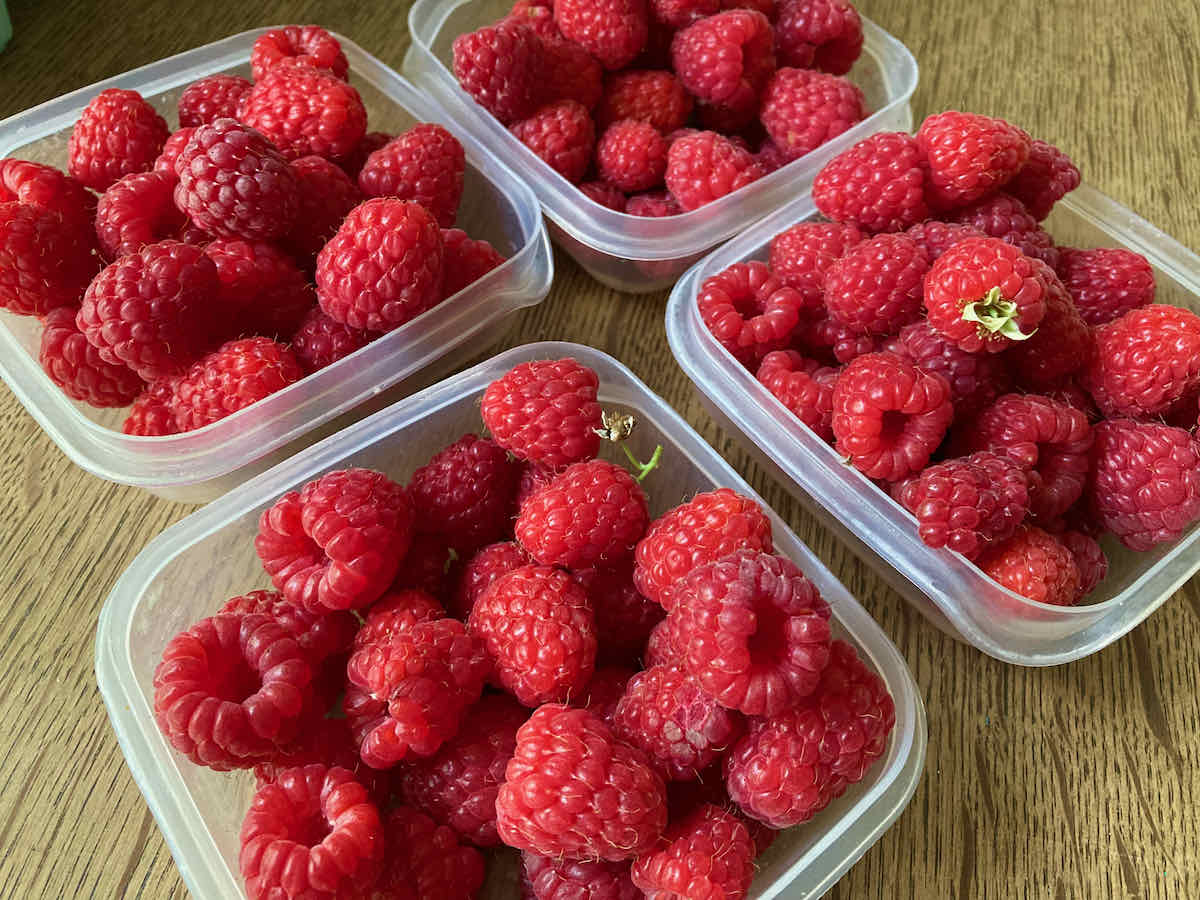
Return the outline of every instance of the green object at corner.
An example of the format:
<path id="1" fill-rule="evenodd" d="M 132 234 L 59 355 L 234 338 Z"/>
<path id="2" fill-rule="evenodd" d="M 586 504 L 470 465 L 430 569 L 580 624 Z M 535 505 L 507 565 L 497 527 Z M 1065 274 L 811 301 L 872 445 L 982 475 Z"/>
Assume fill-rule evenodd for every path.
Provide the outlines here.
<path id="1" fill-rule="evenodd" d="M 12 35 L 12 28 L 5 0 L 0 0 L 0 51 L 3 51 Z"/>

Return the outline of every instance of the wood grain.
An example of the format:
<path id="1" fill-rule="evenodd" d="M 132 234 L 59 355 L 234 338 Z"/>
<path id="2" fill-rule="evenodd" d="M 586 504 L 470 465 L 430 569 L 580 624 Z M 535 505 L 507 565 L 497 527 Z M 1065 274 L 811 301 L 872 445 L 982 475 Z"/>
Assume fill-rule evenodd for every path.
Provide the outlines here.
<path id="1" fill-rule="evenodd" d="M 624 360 L 738 466 L 863 601 L 906 655 L 929 711 L 929 755 L 924 779 L 906 813 L 833 890 L 834 898 L 1176 898 L 1200 896 L 1200 683 L 1200 590 L 1192 582 L 1131 636 L 1086 660 L 1050 670 L 1024 670 L 1000 664 L 934 630 L 810 520 L 711 424 L 669 356 L 661 323 L 665 296 L 626 297 L 599 286 L 558 252 L 558 279 L 547 302 L 519 318 L 504 338 L 508 345 L 555 337 L 593 344 Z M 186 895 L 160 834 L 123 763 L 97 693 L 92 669 L 94 621 L 112 583 L 146 541 L 190 509 L 88 477 L 63 456 L 6 389 L 0 392 L 0 576 L 8 603 L 0 631 L 0 897 L 173 897 Z M 913 0 L 861 0 L 860 10 L 907 43 L 922 65 L 915 116 L 955 106 L 1004 116 L 1068 150 L 1092 182 L 1192 248 L 1200 247 L 1200 147 L 1197 43 L 1200 9 L 1192 0 Z M 0 58 L 0 117 L 84 85 L 255 25 L 315 20 L 346 34 L 398 69 L 407 43 L 404 3 L 292 2 L 231 3 L 166 0 L 43 3 L 38 0 L 9 0 L 16 37 Z"/>

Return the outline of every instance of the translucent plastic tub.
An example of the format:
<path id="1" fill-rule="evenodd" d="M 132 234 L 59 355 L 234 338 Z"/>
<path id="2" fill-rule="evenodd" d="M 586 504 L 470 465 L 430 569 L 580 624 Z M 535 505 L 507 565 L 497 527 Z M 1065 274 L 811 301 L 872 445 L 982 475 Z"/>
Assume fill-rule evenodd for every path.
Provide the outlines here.
<path id="1" fill-rule="evenodd" d="M 847 132 L 780 170 L 716 202 L 686 214 L 665 219 L 646 219 L 614 212 L 590 200 L 521 143 L 459 87 L 451 71 L 451 45 L 456 36 L 494 22 L 509 12 L 511 0 L 417 0 L 408 14 L 412 43 L 404 62 L 404 70 L 415 82 L 432 90 L 457 122 L 509 163 L 534 190 L 549 220 L 552 237 L 600 282 L 625 292 L 645 292 L 667 288 L 691 265 L 722 242 L 801 193 L 808 191 L 815 175 L 829 159 L 875 131 L 911 128 L 910 98 L 917 85 L 917 63 L 906 47 L 871 21 L 864 19 L 864 51 L 848 77 L 863 90 L 870 116 Z"/>
<path id="2" fill-rule="evenodd" d="M 667 336 L 676 358 L 715 417 L 804 504 L 887 581 L 943 630 L 1006 662 L 1032 666 L 1058 665 L 1098 651 L 1139 624 L 1200 568 L 1200 526 L 1192 528 L 1178 543 L 1146 554 L 1131 553 L 1109 536 L 1102 543 L 1110 562 L 1110 572 L 1084 606 L 1060 607 L 1033 602 L 997 585 L 957 553 L 928 547 L 919 539 L 913 517 L 795 419 L 761 384 L 715 341 L 700 320 L 696 305 L 696 290 L 705 279 L 737 261 L 765 258 L 770 238 L 794 224 L 818 217 L 810 198 L 804 198 L 777 212 L 694 267 L 678 284 L 669 301 L 666 318 Z M 1155 269 L 1158 301 L 1200 311 L 1200 259 L 1164 233 L 1086 184 L 1059 203 L 1045 224 L 1059 245 L 1079 247 L 1123 246 L 1145 255 Z"/>
<path id="3" fill-rule="evenodd" d="M 351 81 L 365 100 L 371 130 L 399 132 L 420 121 L 441 122 L 457 134 L 465 148 L 469 167 L 457 226 L 492 243 L 511 259 L 455 297 L 345 359 L 232 416 L 197 431 L 167 437 L 135 437 L 121 433 L 124 410 L 98 410 L 69 399 L 43 372 L 37 358 L 41 329 L 36 319 L 0 311 L 0 375 L 35 419 L 74 462 L 101 478 L 145 488 L 168 499 L 201 502 L 217 497 L 305 445 L 437 379 L 492 345 L 509 315 L 544 298 L 553 279 L 552 256 L 536 197 L 503 163 L 452 121 L 442 108 L 358 46 L 339 36 L 351 68 Z M 190 51 L 74 92 L 0 122 L 0 155 L 25 158 L 65 168 L 67 141 L 78 114 L 97 92 L 112 86 L 140 91 L 174 127 L 178 96 L 188 82 L 220 71 L 249 75 L 249 55 L 260 28 Z"/>
<path id="4" fill-rule="evenodd" d="M 513 349 L 394 405 L 308 449 L 168 529 L 145 548 L 115 586 L 101 613 L 96 640 L 96 674 L 113 726 L 129 766 L 159 824 L 187 886 L 197 898 L 241 898 L 236 862 L 238 830 L 253 789 L 251 776 L 224 776 L 195 766 L 172 751 L 157 729 L 152 716 L 152 676 L 163 646 L 175 633 L 215 610 L 228 596 L 268 584 L 252 547 L 259 514 L 279 496 L 328 470 L 354 465 L 377 468 L 402 481 L 447 442 L 480 429 L 478 402 L 486 386 L 518 362 L 571 355 L 599 372 L 604 407 L 633 413 L 638 421 L 632 450 L 648 454 L 657 443 L 664 446 L 664 463 L 647 482 L 654 514 L 703 491 L 724 485 L 754 497 L 747 483 L 678 416 L 620 363 L 595 350 L 571 344 L 543 343 Z M 811 822 L 786 832 L 761 860 L 753 897 L 820 897 L 898 817 L 912 795 L 922 769 L 926 742 L 924 710 L 915 685 L 899 653 L 864 609 L 770 510 L 777 551 L 794 560 L 816 584 L 833 609 L 838 634 L 852 642 L 885 681 L 896 702 L 896 723 L 886 753 L 864 780 Z M 488 897 L 518 897 L 516 885 L 500 878 L 489 881 Z"/>

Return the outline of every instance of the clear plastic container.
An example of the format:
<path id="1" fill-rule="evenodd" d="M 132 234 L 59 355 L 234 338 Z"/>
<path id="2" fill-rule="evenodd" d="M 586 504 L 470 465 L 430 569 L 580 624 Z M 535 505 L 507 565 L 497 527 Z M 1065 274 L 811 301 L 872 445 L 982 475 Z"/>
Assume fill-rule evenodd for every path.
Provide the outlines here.
<path id="1" fill-rule="evenodd" d="M 1169 598 L 1200 566 L 1200 526 L 1193 527 L 1179 542 L 1142 555 L 1125 549 L 1108 535 L 1102 543 L 1110 562 L 1109 574 L 1085 604 L 1075 607 L 1051 606 L 1031 601 L 999 586 L 959 554 L 926 546 L 918 537 L 913 517 L 798 421 L 710 335 L 699 318 L 695 299 L 700 283 L 736 261 L 766 258 L 768 243 L 779 231 L 818 216 L 809 196 L 792 203 L 698 264 L 680 281 L 667 304 L 666 325 L 671 349 L 713 416 L 829 528 L 853 548 L 879 575 L 944 631 L 1003 661 L 1028 666 L 1058 665 L 1098 651 L 1132 629 Z M 1059 245 L 1078 247 L 1124 246 L 1144 255 L 1155 269 L 1158 301 L 1200 311 L 1200 258 L 1126 208 L 1085 184 L 1061 201 L 1044 224 Z"/>
<path id="2" fill-rule="evenodd" d="M 475 237 L 487 239 L 511 259 L 454 297 L 347 358 L 230 417 L 191 433 L 161 437 L 127 436 L 121 431 L 125 410 L 100 410 L 70 400 L 44 373 L 37 359 L 41 328 L 36 319 L 0 311 L 0 375 L 39 424 L 74 462 L 101 478 L 144 488 L 169 499 L 200 503 L 216 497 L 334 430 L 434 381 L 486 350 L 502 332 L 507 317 L 545 298 L 553 278 L 552 254 L 536 197 L 501 161 L 452 121 L 442 108 L 354 43 L 338 35 L 351 66 L 351 82 L 364 98 L 371 129 L 398 132 L 422 121 L 440 122 L 456 133 L 465 147 L 468 164 L 458 225 Z M 66 168 L 68 136 L 83 107 L 100 91 L 111 86 L 140 91 L 172 125 L 177 123 L 176 103 L 184 85 L 218 71 L 249 75 L 250 49 L 264 29 L 255 29 L 152 64 L 71 93 L 0 122 L 0 157 L 15 156 Z"/>
<path id="3" fill-rule="evenodd" d="M 217 609 L 228 596 L 268 584 L 252 547 L 259 516 L 278 497 L 327 471 L 352 465 L 376 468 L 402 481 L 446 443 L 480 428 L 478 402 L 487 385 L 518 362 L 572 356 L 599 372 L 604 407 L 633 413 L 638 421 L 631 448 L 645 458 L 657 443 L 664 447 L 664 462 L 648 483 L 655 514 L 700 492 L 724 486 L 755 496 L 738 474 L 671 409 L 620 363 L 596 350 L 572 344 L 544 343 L 515 348 L 392 406 L 301 453 L 164 531 L 141 552 L 113 589 L 100 616 L 96 640 L 96 669 L 99 686 L 127 763 L 156 818 L 187 886 L 197 898 L 242 898 L 237 868 L 238 831 L 252 792 L 252 777 L 222 775 L 195 766 L 171 750 L 157 729 L 152 713 L 152 676 L 164 645 L 174 634 Z M 797 562 L 833 607 L 836 633 L 853 643 L 886 683 L 896 703 L 896 725 L 885 754 L 862 781 L 811 822 L 784 833 L 760 862 L 752 897 L 820 897 L 898 817 L 912 795 L 923 766 L 926 741 L 925 711 L 912 678 L 898 651 L 858 603 L 774 513 L 770 510 L 777 551 Z M 486 897 L 517 897 L 517 887 L 499 877 L 490 882 Z"/>
<path id="4" fill-rule="evenodd" d="M 909 129 L 912 123 L 909 100 L 918 82 L 917 62 L 903 44 L 864 17 L 864 51 L 848 77 L 863 90 L 870 116 L 845 133 L 784 168 L 720 200 L 683 215 L 662 219 L 646 219 L 615 212 L 593 202 L 534 154 L 460 88 L 452 73 L 452 41 L 459 35 L 496 22 L 510 11 L 511 0 L 416 0 L 408 14 L 412 43 L 404 61 L 404 74 L 433 91 L 454 118 L 512 166 L 535 191 L 550 222 L 551 236 L 597 280 L 620 291 L 640 293 L 668 288 L 686 269 L 722 242 L 809 188 L 815 175 L 829 159 L 875 131 Z"/>

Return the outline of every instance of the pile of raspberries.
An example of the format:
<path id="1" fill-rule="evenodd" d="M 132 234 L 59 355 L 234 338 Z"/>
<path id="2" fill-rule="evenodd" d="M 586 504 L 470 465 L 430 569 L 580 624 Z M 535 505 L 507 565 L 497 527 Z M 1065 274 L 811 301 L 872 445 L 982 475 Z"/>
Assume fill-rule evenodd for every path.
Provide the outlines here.
<path id="1" fill-rule="evenodd" d="M 643 217 L 665 217 L 689 212 L 728 194 L 813 151 L 866 117 L 863 93 L 844 76 L 861 53 L 864 37 L 858 12 L 845 0 L 592 0 L 519 0 L 498 23 L 458 37 L 453 44 L 453 72 L 463 89 L 537 155 L 594 202 L 615 211 Z"/>
<path id="2" fill-rule="evenodd" d="M 187 85 L 179 99 L 176 131 L 135 91 L 107 88 L 88 104 L 70 135 L 68 175 L 50 166 L 16 159 L 0 159 L 0 308 L 42 318 L 40 363 L 69 397 L 96 407 L 132 407 L 123 430 L 133 435 L 167 435 L 204 427 L 331 364 L 450 297 L 505 260 L 492 246 L 453 227 L 463 188 L 465 157 L 460 142 L 440 125 L 420 124 L 397 136 L 367 130 L 367 114 L 357 90 L 346 82 L 348 63 L 337 40 L 318 26 L 291 26 L 264 33 L 254 44 L 251 60 L 254 81 L 220 73 Z"/>
<path id="3" fill-rule="evenodd" d="M 1200 517 L 1200 445 L 1194 437 L 1200 398 L 1200 318 L 1188 310 L 1156 303 L 1154 274 L 1145 257 L 1125 249 L 1058 248 L 1040 223 L 1060 198 L 1080 184 L 1080 173 L 1061 151 L 1000 119 L 952 111 L 928 117 L 915 135 L 881 132 L 832 160 L 814 180 L 814 202 L 828 221 L 797 224 L 771 240 L 768 261 L 742 262 L 705 281 L 698 295 L 699 313 L 712 335 L 789 411 L 912 514 L 924 543 L 959 552 L 995 581 L 1027 599 L 1054 605 L 1076 605 L 1104 579 L 1109 563 L 1097 540 L 1106 531 L 1131 550 L 1144 551 L 1176 539 Z"/>
<path id="4" fill-rule="evenodd" d="M 525 896 L 539 900 L 746 896 L 757 856 L 781 829 L 807 821 L 862 777 L 886 749 L 896 712 L 886 686 L 848 643 L 833 638 L 829 605 L 794 563 L 774 553 L 771 522 L 756 502 L 727 488 L 701 493 L 652 521 L 640 478 L 651 474 L 655 460 L 632 473 L 597 456 L 604 436 L 628 434 L 628 418 L 601 414 L 596 373 L 569 358 L 520 364 L 486 389 L 480 408 L 490 439 L 469 433 L 440 451 L 402 485 L 364 468 L 332 471 L 281 498 L 261 515 L 255 547 L 273 587 L 237 597 L 168 642 L 154 678 L 154 710 L 160 728 L 173 747 L 195 763 L 219 770 L 254 769 L 258 786 L 241 831 L 240 867 L 249 897 L 474 898 L 485 879 L 486 854 L 506 845 L 521 852 Z"/>

